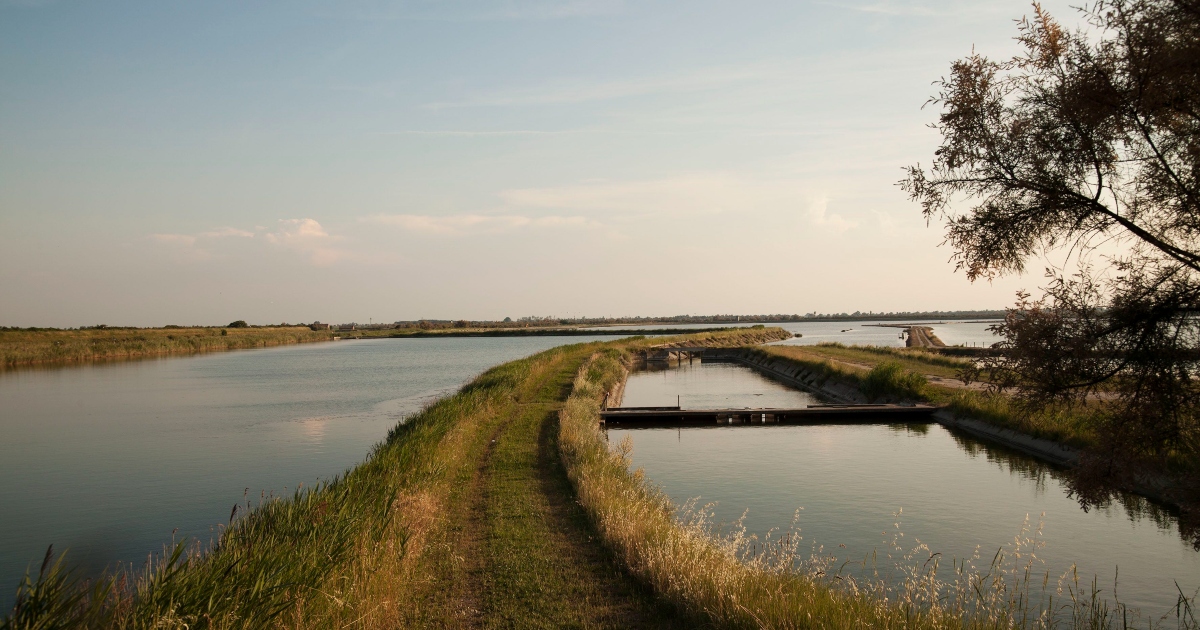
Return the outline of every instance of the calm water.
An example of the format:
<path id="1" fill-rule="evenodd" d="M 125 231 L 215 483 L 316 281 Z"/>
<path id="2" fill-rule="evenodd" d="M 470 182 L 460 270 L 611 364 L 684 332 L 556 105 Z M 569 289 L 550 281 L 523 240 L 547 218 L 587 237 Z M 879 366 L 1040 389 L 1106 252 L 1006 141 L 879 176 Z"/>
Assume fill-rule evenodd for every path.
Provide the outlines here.
<path id="1" fill-rule="evenodd" d="M 1042 572 L 1051 571 L 1052 583 L 1075 562 L 1088 583 L 1095 574 L 1105 595 L 1111 595 L 1114 576 L 1119 566 L 1119 600 L 1156 615 L 1166 612 L 1176 601 L 1175 579 L 1190 596 L 1200 585 L 1200 555 L 1183 542 L 1172 522 L 1159 523 L 1116 504 L 1105 510 L 1081 511 L 1053 470 L 1030 459 L 957 436 L 938 425 L 877 425 L 758 426 L 607 431 L 612 445 L 628 434 L 634 442 L 633 460 L 679 504 L 699 496 L 701 504 L 715 500 L 717 520 L 731 522 L 749 510 L 745 523 L 749 531 L 760 535 L 772 528 L 789 529 L 796 509 L 802 508 L 799 526 L 805 541 L 842 560 L 861 560 L 874 549 L 886 554 L 899 522 L 904 550 L 922 542 L 945 557 L 969 558 L 979 546 L 984 568 L 997 549 L 1012 542 L 1028 515 L 1034 525 L 1043 520 Z M 810 399 L 738 365 L 699 363 L 665 371 L 635 373 L 629 380 L 622 403 L 628 406 L 671 405 L 679 394 L 685 408 L 805 405 Z"/>
<path id="2" fill-rule="evenodd" d="M 778 327 L 803 336 L 776 343 L 787 345 L 813 345 L 824 342 L 838 342 L 847 345 L 867 345 L 903 347 L 902 329 L 888 326 L 878 326 L 882 323 L 895 324 L 894 320 L 887 322 L 873 321 L 838 322 L 815 321 L 807 322 L 772 323 L 765 325 Z M 929 325 L 941 340 L 949 345 L 974 345 L 987 346 L 1001 339 L 987 330 L 993 323 L 980 321 L 911 320 L 902 323 Z M 710 328 L 716 326 L 748 327 L 754 323 L 740 324 L 671 324 L 636 326 L 616 326 L 611 328 L 632 330 L 663 328 Z"/>
<path id="3" fill-rule="evenodd" d="M 48 545 L 70 550 L 69 557 L 89 572 L 117 562 L 140 562 L 171 540 L 172 533 L 210 539 L 215 525 L 227 521 L 232 506 L 246 494 L 257 499 L 262 492 L 284 492 L 335 475 L 361 461 L 395 424 L 428 403 L 451 392 L 486 368 L 558 345 L 593 341 L 586 337 L 535 337 L 378 340 L 347 341 L 176 358 L 0 374 L 0 542 L 0 611 L 11 606 L 16 585 L 30 562 L 39 562 Z"/>

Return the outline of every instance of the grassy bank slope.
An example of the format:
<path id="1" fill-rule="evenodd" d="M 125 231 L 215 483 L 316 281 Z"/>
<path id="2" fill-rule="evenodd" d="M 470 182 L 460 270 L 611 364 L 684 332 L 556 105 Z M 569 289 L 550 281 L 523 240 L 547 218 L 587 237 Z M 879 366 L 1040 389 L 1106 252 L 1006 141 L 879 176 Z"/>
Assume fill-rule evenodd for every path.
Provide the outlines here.
<path id="1" fill-rule="evenodd" d="M 176 354 L 185 354 L 272 346 L 330 340 L 333 335 L 328 331 L 313 331 L 306 327 L 255 327 L 251 328 L 104 328 L 69 330 L 0 330 L 0 369 L 37 365 L 46 365 Z"/>
<path id="2" fill-rule="evenodd" d="M 908 399 L 946 406 L 957 413 L 1029 435 L 1079 447 L 1088 447 L 1094 443 L 1092 410 L 1085 408 L 1049 408 L 1033 412 L 1022 410 L 1006 395 L 977 388 L 967 388 L 957 378 L 959 371 L 969 363 L 965 360 L 915 349 L 878 348 L 826 344 L 813 346 L 766 346 L 755 351 L 792 362 L 826 378 L 846 382 L 875 399 Z"/>

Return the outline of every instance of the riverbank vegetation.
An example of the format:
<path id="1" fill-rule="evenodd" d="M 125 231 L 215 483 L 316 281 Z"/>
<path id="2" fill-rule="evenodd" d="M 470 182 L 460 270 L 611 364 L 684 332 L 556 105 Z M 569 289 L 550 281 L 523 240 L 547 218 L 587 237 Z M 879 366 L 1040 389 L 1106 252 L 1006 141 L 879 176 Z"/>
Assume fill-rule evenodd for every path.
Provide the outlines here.
<path id="1" fill-rule="evenodd" d="M 75 329 L 0 329 L 0 370 L 28 366 L 76 363 L 254 348 L 330 340 L 334 335 L 328 331 L 314 331 L 306 326 L 264 327 L 186 327 L 173 326 L 162 328 L 122 328 L 98 327 Z"/>
<path id="2" fill-rule="evenodd" d="M 794 362 L 826 379 L 836 379 L 849 383 L 874 399 L 908 399 L 946 406 L 952 411 L 1026 434 L 1081 448 L 1094 444 L 1095 408 L 1086 406 L 1027 409 L 1020 406 L 1006 394 L 989 390 L 985 387 L 967 387 L 959 378 L 963 371 L 973 364 L 969 361 L 918 349 L 909 349 L 822 344 L 813 346 L 766 346 L 759 351 Z"/>
<path id="3" fill-rule="evenodd" d="M 616 328 L 589 329 L 585 328 L 541 327 L 518 328 L 508 327 L 495 328 L 481 327 L 453 327 L 424 329 L 416 328 L 394 329 L 371 329 L 347 333 L 341 333 L 363 338 L 436 338 L 459 337 L 515 337 L 538 336 L 617 336 L 640 335 L 682 335 L 703 332 L 717 332 L 734 329 L 725 327 L 695 329 L 661 328 L 635 330 Z"/>

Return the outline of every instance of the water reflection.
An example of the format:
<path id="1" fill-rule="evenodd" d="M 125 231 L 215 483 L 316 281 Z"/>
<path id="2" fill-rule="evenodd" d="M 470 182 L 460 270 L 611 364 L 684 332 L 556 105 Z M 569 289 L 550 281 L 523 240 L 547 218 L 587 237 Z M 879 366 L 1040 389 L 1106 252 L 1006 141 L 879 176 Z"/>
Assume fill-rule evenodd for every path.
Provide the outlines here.
<path id="1" fill-rule="evenodd" d="M 628 435 L 633 441 L 633 461 L 679 505 L 698 496 L 701 503 L 716 501 L 715 518 L 730 523 L 747 511 L 745 525 L 751 533 L 762 535 L 773 528 L 788 529 L 798 508 L 802 508 L 799 524 L 806 541 L 840 561 L 860 561 L 875 550 L 886 551 L 898 529 L 906 549 L 921 543 L 947 558 L 970 558 L 980 549 L 985 557 L 1014 539 L 1026 522 L 1044 525 L 1040 558 L 1052 581 L 1076 563 L 1088 582 L 1095 575 L 1105 596 L 1111 596 L 1118 569 L 1121 601 L 1161 615 L 1176 602 L 1175 580 L 1189 594 L 1200 586 L 1200 555 L 1183 541 L 1172 516 L 1133 496 L 1103 509 L 1084 512 L 1068 493 L 1061 471 L 1003 448 L 986 445 L 933 424 L 842 424 L 627 430 L 609 429 L 609 440 L 615 444 Z M 625 389 L 624 406 L 663 404 L 665 398 L 702 400 L 713 383 L 720 383 L 721 403 L 732 406 L 784 406 L 780 404 L 757 404 L 758 398 L 802 395 L 741 367 L 727 364 L 701 364 L 680 370 L 632 375 Z M 750 395 L 738 399 L 732 393 L 740 379 Z"/>

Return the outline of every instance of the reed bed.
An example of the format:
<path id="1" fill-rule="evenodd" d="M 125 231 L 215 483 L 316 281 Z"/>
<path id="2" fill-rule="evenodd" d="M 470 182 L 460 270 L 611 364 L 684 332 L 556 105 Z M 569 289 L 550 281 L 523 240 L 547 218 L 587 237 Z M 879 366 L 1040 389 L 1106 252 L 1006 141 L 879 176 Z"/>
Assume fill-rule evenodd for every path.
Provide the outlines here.
<path id="1" fill-rule="evenodd" d="M 802 557 L 798 531 L 758 539 L 737 528 L 719 536 L 703 509 L 680 512 L 667 496 L 647 482 L 641 470 L 630 470 L 631 441 L 611 449 L 598 428 L 600 401 L 624 380 L 630 355 L 615 346 L 596 353 L 581 369 L 561 416 L 559 439 L 563 462 L 580 500 L 603 540 L 640 580 L 699 624 L 725 628 L 1116 628 L 1133 618 L 1142 627 L 1198 628 L 1191 600 L 1182 595 L 1174 618 L 1140 619 L 1118 605 L 1111 608 L 1094 587 L 1069 576 L 1039 578 L 1034 569 L 1032 548 L 1036 537 L 1023 533 L 1010 549 L 998 552 L 990 563 L 980 563 L 979 558 L 953 563 L 948 577 L 939 576 L 938 559 L 919 546 L 904 553 L 897 543 L 894 563 L 881 573 L 879 563 L 864 561 L 858 575 L 836 570 L 819 553 Z"/>
<path id="2" fill-rule="evenodd" d="M 334 336 L 328 331 L 314 331 L 302 326 L 288 327 L 207 328 L 95 328 L 71 330 L 43 329 L 32 330 L 0 329 L 0 370 L 28 366 L 62 364 L 109 360 L 254 348 L 331 340 Z"/>

